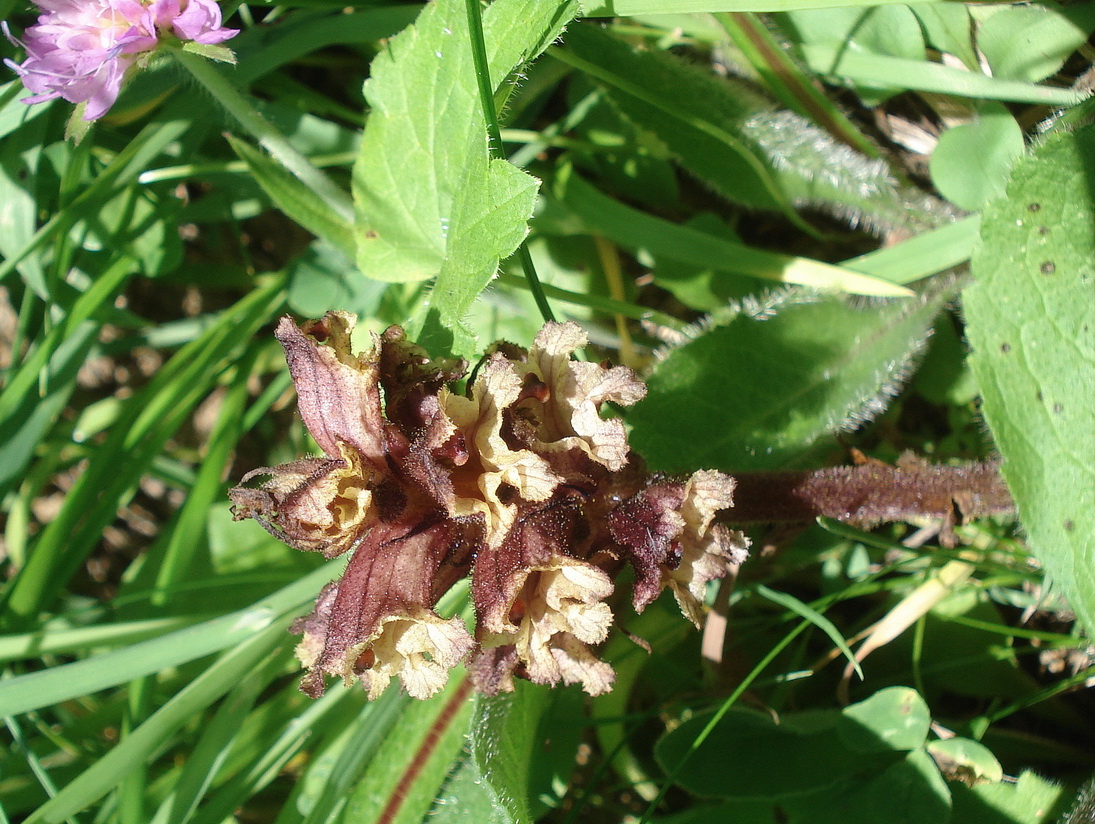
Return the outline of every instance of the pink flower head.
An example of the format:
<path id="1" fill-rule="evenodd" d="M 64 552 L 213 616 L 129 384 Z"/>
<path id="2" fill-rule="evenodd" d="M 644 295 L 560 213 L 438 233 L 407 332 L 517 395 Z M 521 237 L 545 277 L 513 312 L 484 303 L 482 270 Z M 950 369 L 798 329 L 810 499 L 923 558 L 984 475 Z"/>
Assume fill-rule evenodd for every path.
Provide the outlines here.
<path id="1" fill-rule="evenodd" d="M 227 40 L 239 33 L 239 29 L 228 29 L 221 26 L 222 18 L 219 6 L 211 0 L 155 0 L 150 7 L 159 28 L 165 30 L 170 27 L 178 38 L 208 45 L 218 44 Z"/>
<path id="2" fill-rule="evenodd" d="M 43 102 L 60 97 L 72 103 L 87 102 L 84 120 L 94 120 L 102 116 L 114 103 L 119 93 L 123 76 L 135 59 L 133 55 L 151 48 L 156 44 L 156 34 L 151 15 L 146 8 L 134 0 L 42 0 L 40 6 L 43 10 L 36 24 L 27 29 L 23 43 L 28 58 L 20 65 L 6 61 L 20 76 L 25 86 L 34 96 L 24 99 L 27 104 Z"/>
<path id="3" fill-rule="evenodd" d="M 239 30 L 222 28 L 220 10 L 212 0 L 175 0 L 156 0 L 149 6 L 135 0 L 35 0 L 41 11 L 37 23 L 26 30 L 23 41 L 15 40 L 4 23 L 3 30 L 8 39 L 25 49 L 27 56 L 21 65 L 9 60 L 4 62 L 21 77 L 24 86 L 33 94 L 22 102 L 33 104 L 61 98 L 73 104 L 86 103 L 83 120 L 92 121 L 103 116 L 116 101 L 125 75 L 140 55 L 152 51 L 157 45 L 161 34 L 168 30 L 181 39 L 216 45 L 237 34 Z"/>

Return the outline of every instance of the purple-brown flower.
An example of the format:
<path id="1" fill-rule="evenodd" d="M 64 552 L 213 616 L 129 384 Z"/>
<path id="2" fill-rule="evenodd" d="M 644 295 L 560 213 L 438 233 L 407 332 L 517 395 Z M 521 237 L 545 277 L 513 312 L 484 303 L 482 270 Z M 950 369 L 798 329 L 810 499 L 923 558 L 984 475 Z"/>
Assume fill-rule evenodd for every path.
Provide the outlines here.
<path id="1" fill-rule="evenodd" d="M 26 30 L 22 41 L 15 40 L 4 25 L 4 31 L 12 42 L 23 47 L 27 56 L 21 65 L 9 60 L 4 62 L 19 75 L 24 85 L 33 94 L 22 102 L 33 104 L 61 98 L 73 104 L 87 103 L 82 118 L 91 122 L 103 116 L 117 99 L 125 76 L 141 56 L 154 50 L 164 34 L 204 44 L 217 44 L 234 36 L 239 30 L 222 28 L 219 7 L 211 0 L 158 0 L 148 5 L 134 0 L 35 0 L 41 11 L 37 23 Z"/>
<path id="2" fill-rule="evenodd" d="M 578 683 L 592 695 L 611 689 L 615 673 L 594 651 L 611 630 L 615 575 L 628 563 L 635 569 L 633 604 L 641 611 L 665 588 L 672 590 L 687 618 L 700 622 L 705 583 L 724 576 L 745 558 L 745 538 L 714 522 L 717 512 L 731 506 L 732 480 L 718 472 L 699 472 L 685 481 L 649 477 L 629 449 L 622 422 L 600 415 L 606 401 L 626 407 L 642 398 L 646 389 L 630 370 L 572 360 L 587 339 L 577 324 L 547 323 L 528 350 L 508 344 L 496 344 L 463 394 L 449 389 L 467 368 L 463 361 L 433 360 L 393 326 L 356 356 L 350 346 L 353 316 L 335 312 L 299 327 L 286 317 L 276 328 L 297 390 L 301 415 L 323 455 L 251 471 L 242 482 L 265 478 L 257 487 L 241 486 L 230 491 L 236 518 L 251 517 L 291 546 L 332 556 L 351 553 L 344 577 L 321 592 L 315 610 L 293 628 L 303 636 L 296 653 L 309 672 L 301 687 L 313 697 L 322 693 L 326 674 L 361 682 L 373 698 L 396 676 L 412 696 L 425 698 L 443 688 L 451 668 L 467 657 L 475 685 L 489 694 L 512 689 L 514 676 L 545 684 Z M 438 616 L 436 602 L 457 580 L 469 574 L 476 619 L 474 636 L 459 619 Z"/>

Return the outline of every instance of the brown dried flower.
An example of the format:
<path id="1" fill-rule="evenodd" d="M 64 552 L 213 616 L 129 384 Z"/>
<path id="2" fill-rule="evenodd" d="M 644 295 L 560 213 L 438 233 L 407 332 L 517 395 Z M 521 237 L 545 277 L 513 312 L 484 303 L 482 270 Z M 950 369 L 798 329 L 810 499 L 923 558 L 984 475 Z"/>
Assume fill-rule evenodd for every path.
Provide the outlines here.
<path id="1" fill-rule="evenodd" d="M 296 655 L 310 671 L 301 686 L 312 697 L 323 693 L 327 674 L 360 681 L 373 699 L 397 676 L 410 695 L 424 699 L 443 688 L 451 668 L 471 654 L 470 669 L 477 687 L 488 693 L 511 690 L 514 675 L 544 684 L 579 683 L 592 695 L 611 689 L 615 673 L 591 651 L 609 635 L 614 576 L 626 562 L 635 568 L 634 605 L 640 611 L 669 587 L 687 617 L 700 624 L 704 586 L 745 560 L 745 537 L 713 522 L 717 512 L 732 505 L 733 480 L 717 472 L 700 471 L 684 482 L 647 476 L 628 446 L 622 422 L 600 417 L 604 402 L 628 406 L 643 398 L 646 389 L 629 369 L 574 361 L 570 356 L 587 341 L 576 323 L 547 323 L 528 351 L 508 344 L 496 344 L 463 395 L 448 388 L 467 370 L 463 361 L 433 360 L 392 326 L 359 356 L 350 349 L 353 316 L 334 311 L 299 328 L 285 317 L 275 331 L 286 352 L 302 418 L 324 455 L 250 471 L 241 482 L 265 478 L 257 487 L 240 486 L 230 491 L 236 519 L 251 517 L 290 546 L 332 557 L 352 552 L 344 576 L 321 592 L 315 610 L 293 626 L 302 636 Z M 460 618 L 443 619 L 434 611 L 438 600 L 456 581 L 470 573 L 477 626 L 474 639 Z"/>

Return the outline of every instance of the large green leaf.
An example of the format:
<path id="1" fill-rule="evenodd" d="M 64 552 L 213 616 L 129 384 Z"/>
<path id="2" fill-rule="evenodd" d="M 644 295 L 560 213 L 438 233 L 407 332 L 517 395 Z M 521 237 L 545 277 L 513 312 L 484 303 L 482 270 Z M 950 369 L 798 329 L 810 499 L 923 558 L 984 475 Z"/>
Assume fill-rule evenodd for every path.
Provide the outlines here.
<path id="1" fill-rule="evenodd" d="M 1095 127 L 1086 127 L 1052 134 L 1014 167 L 1006 195 L 985 207 L 981 247 L 972 260 L 976 282 L 963 295 L 969 341 L 973 348 L 972 367 L 983 392 L 983 413 L 1004 459 L 1002 471 L 1015 500 L 1032 549 L 1070 602 L 1089 634 L 1095 633 L 1095 471 L 1092 446 L 1095 419 L 1095 305 L 1092 288 L 1095 277 L 1095 210 L 1092 178 L 1095 168 Z"/>
<path id="2" fill-rule="evenodd" d="M 777 723 L 771 716 L 757 711 L 734 708 L 727 713 L 698 748 L 692 749 L 695 740 L 710 719 L 702 716 L 688 720 L 664 736 L 657 744 L 655 756 L 666 772 L 675 769 L 685 757 L 687 761 L 677 780 L 684 787 L 701 796 L 745 799 L 776 798 L 812 792 L 853 776 L 863 777 L 882 771 L 895 760 L 894 752 L 861 753 L 846 745 L 836 731 L 842 715 L 834 711 L 785 716 Z"/>
<path id="3" fill-rule="evenodd" d="M 515 171 L 502 162 L 489 160 L 484 117 L 478 95 L 465 6 L 461 0 L 441 0 L 427 6 L 415 24 L 393 39 L 388 49 L 375 59 L 364 92 L 371 108 L 354 174 L 359 268 L 370 277 L 392 281 L 415 281 L 436 277 L 460 243 L 473 244 L 478 269 L 461 273 L 486 285 L 499 259 L 511 253 L 525 232 L 524 222 L 531 215 L 536 185 L 532 177 L 518 184 Z M 498 0 L 485 11 L 483 23 L 490 77 L 496 90 L 517 66 L 537 55 L 554 40 L 577 11 L 577 2 L 545 3 L 538 0 Z M 498 196 L 512 201 L 503 214 L 491 214 Z M 508 225 L 479 238 L 475 227 Z"/>
<path id="4" fill-rule="evenodd" d="M 856 305 L 837 298 L 811 298 L 800 293 L 787 293 L 764 304 L 729 313 L 702 327 L 692 341 L 669 352 L 650 375 L 648 396 L 628 414 L 634 426 L 631 442 L 657 471 L 688 472 L 702 466 L 727 471 L 784 467 L 809 461 L 809 450 L 825 435 L 874 416 L 898 388 L 950 291 L 939 287 L 916 298 Z"/>

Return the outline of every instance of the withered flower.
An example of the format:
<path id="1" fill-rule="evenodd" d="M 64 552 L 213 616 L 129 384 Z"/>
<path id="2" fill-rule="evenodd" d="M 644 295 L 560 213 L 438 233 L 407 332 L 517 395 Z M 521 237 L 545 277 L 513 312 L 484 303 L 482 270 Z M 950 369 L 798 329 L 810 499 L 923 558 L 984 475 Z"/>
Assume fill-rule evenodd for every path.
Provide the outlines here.
<path id="1" fill-rule="evenodd" d="M 506 343 L 494 346 L 463 395 L 448 387 L 467 370 L 463 361 L 433 360 L 392 326 L 359 356 L 350 349 L 353 316 L 335 312 L 299 328 L 287 317 L 276 328 L 298 393 L 301 416 L 324 455 L 247 472 L 242 483 L 265 477 L 257 487 L 240 486 L 230 491 L 236 519 L 251 517 L 290 546 L 331 556 L 352 552 L 343 578 L 324 589 L 313 612 L 293 626 L 302 636 L 296 655 L 310 671 L 301 686 L 308 695 L 321 695 L 327 674 L 360 680 L 373 699 L 397 676 L 412 696 L 426 698 L 443 688 L 451 668 L 471 653 L 471 674 L 478 688 L 489 693 L 511 690 L 514 675 L 544 684 L 579 683 L 592 695 L 611 689 L 615 673 L 592 651 L 611 631 L 613 578 L 626 562 L 635 567 L 634 604 L 641 611 L 665 588 L 671 589 L 687 618 L 700 623 L 705 583 L 724 576 L 745 558 L 746 539 L 713 521 L 718 512 L 732 505 L 733 480 L 717 472 L 698 472 L 685 482 L 648 477 L 629 448 L 621 421 L 600 416 L 603 404 L 633 405 L 646 389 L 629 369 L 574 361 L 571 355 L 587 341 L 577 324 L 547 323 L 528 351 Z M 434 610 L 441 595 L 470 571 L 477 624 L 474 640 L 460 618 L 442 619 Z"/>

